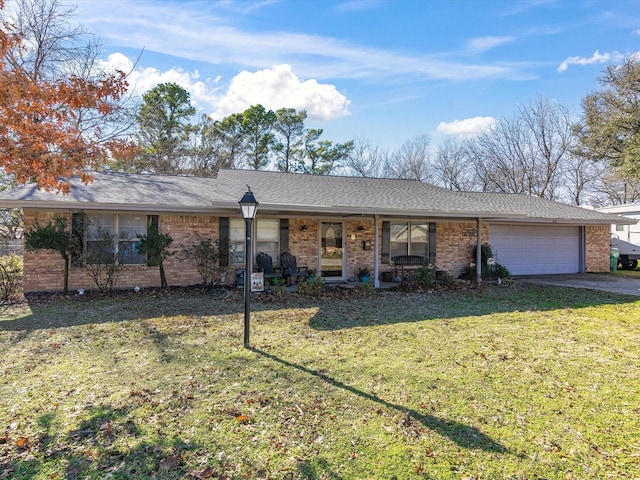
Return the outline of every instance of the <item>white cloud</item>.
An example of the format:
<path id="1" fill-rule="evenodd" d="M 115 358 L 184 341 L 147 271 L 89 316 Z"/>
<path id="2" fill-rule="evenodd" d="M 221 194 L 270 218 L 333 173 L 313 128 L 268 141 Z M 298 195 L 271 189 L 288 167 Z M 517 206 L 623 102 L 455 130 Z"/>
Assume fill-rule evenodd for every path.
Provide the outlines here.
<path id="1" fill-rule="evenodd" d="M 201 79 L 197 71 L 189 72 L 175 68 L 164 71 L 149 67 L 133 70 L 133 62 L 123 54 L 117 53 L 109 56 L 104 66 L 108 69 L 117 69 L 127 73 L 131 92 L 135 95 L 141 95 L 161 83 L 176 83 L 189 92 L 192 102 L 198 110 L 213 114 L 214 118 L 222 118 L 232 113 L 238 113 L 253 105 L 260 104 L 268 109 L 291 108 L 307 111 L 309 120 L 325 120 L 350 115 L 348 108 L 350 101 L 332 85 L 319 83 L 314 79 L 304 81 L 294 74 L 290 65 L 275 65 L 271 69 L 252 72 L 244 71 L 235 76 L 231 81 L 226 92 L 222 91 L 220 75 L 214 79 Z"/>
<path id="2" fill-rule="evenodd" d="M 486 36 L 484 37 L 479 37 L 471 39 L 467 43 L 467 47 L 472 50 L 476 52 L 483 52 L 504 44 L 510 43 L 514 41 L 514 37 L 508 36 L 499 37 L 495 36 Z"/>
<path id="3" fill-rule="evenodd" d="M 455 120 L 451 122 L 442 122 L 436 127 L 436 132 L 447 135 L 451 135 L 463 137 L 474 137 L 480 135 L 485 130 L 492 127 L 496 122 L 495 118 L 489 116 L 487 117 L 482 117 L 478 116 L 476 117 L 460 120 Z"/>
<path id="4" fill-rule="evenodd" d="M 588 58 L 577 56 L 571 56 L 566 59 L 558 66 L 557 71 L 562 72 L 566 71 L 570 65 L 583 65 L 598 64 L 612 62 L 616 62 L 622 60 L 624 56 L 618 52 L 601 54 L 597 49 L 592 56 Z"/>
<path id="5" fill-rule="evenodd" d="M 217 104 L 216 116 L 222 117 L 234 113 L 241 112 L 252 105 L 260 104 L 269 109 L 290 108 L 307 111 L 309 120 L 327 120 L 343 116 L 349 115 L 348 106 L 350 102 L 343 94 L 339 93 L 334 85 L 319 83 L 315 80 L 302 80 L 293 73 L 290 65 L 275 65 L 271 69 L 254 72 L 243 71 L 232 79 L 228 89 Z"/>
<path id="6" fill-rule="evenodd" d="M 207 112 L 212 111 L 220 96 L 217 92 L 219 78 L 201 80 L 198 71 L 188 72 L 181 69 L 175 68 L 164 71 L 149 67 L 142 69 L 133 70 L 133 62 L 127 57 L 119 52 L 108 56 L 105 67 L 120 70 L 128 74 L 129 89 L 133 95 L 141 95 L 161 83 L 174 83 L 179 85 L 189 92 L 192 102 L 197 109 Z"/>

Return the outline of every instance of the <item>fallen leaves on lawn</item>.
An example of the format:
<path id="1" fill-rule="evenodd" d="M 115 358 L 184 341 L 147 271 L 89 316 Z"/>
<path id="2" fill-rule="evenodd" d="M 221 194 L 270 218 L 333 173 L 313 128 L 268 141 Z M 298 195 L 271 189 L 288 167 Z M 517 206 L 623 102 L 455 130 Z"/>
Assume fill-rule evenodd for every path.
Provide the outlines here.
<path id="1" fill-rule="evenodd" d="M 251 422 L 251 418 L 249 416 L 242 414 L 241 414 L 236 417 L 236 421 L 241 424 L 247 424 Z"/>
<path id="2" fill-rule="evenodd" d="M 27 437 L 21 436 L 16 439 L 16 447 L 19 449 L 23 450 L 27 450 L 31 447 L 31 442 L 29 438 Z"/>

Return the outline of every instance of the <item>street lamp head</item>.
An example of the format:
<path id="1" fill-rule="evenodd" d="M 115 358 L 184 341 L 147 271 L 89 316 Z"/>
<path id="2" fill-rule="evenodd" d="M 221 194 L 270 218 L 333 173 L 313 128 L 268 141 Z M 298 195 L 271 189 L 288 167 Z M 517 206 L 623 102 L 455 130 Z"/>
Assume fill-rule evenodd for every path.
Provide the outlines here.
<path id="1" fill-rule="evenodd" d="M 256 200 L 253 194 L 250 189 L 250 185 L 247 185 L 248 190 L 247 191 L 239 202 L 242 212 L 243 218 L 248 219 L 252 219 L 254 218 L 259 204 Z"/>

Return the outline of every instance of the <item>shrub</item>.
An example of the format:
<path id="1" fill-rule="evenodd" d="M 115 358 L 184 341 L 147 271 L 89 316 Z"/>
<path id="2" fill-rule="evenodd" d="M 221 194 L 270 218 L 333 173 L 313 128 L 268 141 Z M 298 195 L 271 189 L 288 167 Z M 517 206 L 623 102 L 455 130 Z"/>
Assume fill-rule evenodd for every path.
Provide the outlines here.
<path id="1" fill-rule="evenodd" d="M 324 292 L 326 283 L 325 278 L 321 275 L 315 275 L 317 276 L 310 275 L 307 279 L 300 284 L 298 288 L 298 292 L 303 295 L 316 296 L 316 297 L 321 296 Z"/>
<path id="2" fill-rule="evenodd" d="M 160 274 L 161 288 L 168 288 L 164 267 L 164 260 L 175 253 L 168 250 L 174 239 L 168 234 L 162 234 L 156 225 L 148 224 L 147 234 L 139 237 L 138 252 L 147 255 L 147 265 L 152 266 L 158 266 Z"/>
<path id="3" fill-rule="evenodd" d="M 416 271 L 415 276 L 416 280 L 420 285 L 424 286 L 433 285 L 436 281 L 437 266 L 427 261 L 425 261 L 423 265 Z"/>
<path id="4" fill-rule="evenodd" d="M 21 256 L 16 255 L 0 256 L 0 303 L 7 303 L 19 296 L 23 273 L 23 260 Z"/>
<path id="5" fill-rule="evenodd" d="M 265 291 L 270 297 L 276 301 L 284 301 L 287 296 L 287 292 L 285 283 L 282 279 L 278 278 L 272 278 L 265 287 Z"/>
<path id="6" fill-rule="evenodd" d="M 210 287 L 217 283 L 222 276 L 226 273 L 227 267 L 220 265 L 220 251 L 219 242 L 210 238 L 204 238 L 197 234 L 196 242 L 185 249 L 183 253 L 187 261 L 191 263 L 195 266 L 205 285 Z"/>
<path id="7" fill-rule="evenodd" d="M 490 258 L 493 258 L 493 252 L 489 244 L 483 244 L 481 248 L 481 275 L 483 279 L 491 280 L 495 280 L 499 278 L 506 279 L 510 277 L 510 273 L 507 268 L 495 262 L 493 265 L 488 265 L 486 261 Z M 466 266 L 460 277 L 467 280 L 475 280 L 477 270 L 475 264 Z M 476 260 L 477 247 L 475 247 L 473 251 L 473 259 Z"/>
<path id="8" fill-rule="evenodd" d="M 119 253 L 116 253 L 114 246 L 115 242 L 115 236 L 102 228 L 98 228 L 96 238 L 91 243 L 91 249 L 86 253 L 85 258 L 86 267 L 91 277 L 98 288 L 101 292 L 108 291 L 112 291 L 116 288 L 118 279 L 124 267 L 118 260 Z"/>

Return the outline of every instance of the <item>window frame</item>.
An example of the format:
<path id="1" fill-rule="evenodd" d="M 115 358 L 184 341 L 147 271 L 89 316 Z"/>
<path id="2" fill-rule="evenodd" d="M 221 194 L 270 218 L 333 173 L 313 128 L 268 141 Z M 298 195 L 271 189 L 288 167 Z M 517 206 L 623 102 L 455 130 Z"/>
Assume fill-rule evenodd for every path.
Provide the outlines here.
<path id="1" fill-rule="evenodd" d="M 277 218 L 257 218 L 252 223 L 251 239 L 253 243 L 254 256 L 263 251 L 271 256 L 275 267 L 280 265 L 280 254 L 282 251 L 282 220 Z M 229 266 L 241 267 L 245 265 L 246 231 L 246 222 L 245 218 L 229 217 L 228 232 Z M 261 227 L 267 222 L 272 223 L 270 230 L 273 235 L 263 242 L 274 244 L 271 249 L 259 249 L 259 244 L 261 241 Z"/>
<path id="2" fill-rule="evenodd" d="M 92 242 L 100 241 L 91 237 L 103 230 L 108 231 L 113 237 L 113 249 L 110 253 L 116 255 L 116 260 L 120 265 L 127 266 L 146 265 L 148 258 L 140 253 L 125 255 L 123 251 L 123 243 L 131 244 L 132 248 L 136 248 L 139 241 L 140 237 L 147 234 L 149 225 L 158 216 L 139 213 L 73 213 L 73 220 L 74 226 L 73 233 L 79 240 L 82 252 L 82 260 L 76 266 L 86 266 L 88 263 L 86 258 Z M 124 228 L 130 229 L 121 225 L 121 219 L 124 217 L 138 217 L 136 216 L 144 217 L 144 232 L 136 232 L 135 239 L 128 234 L 126 238 L 121 234 Z M 104 222 L 100 219 L 111 218 L 112 222 L 106 225 L 108 228 L 103 228 Z M 130 261 L 129 259 L 137 257 L 137 261 Z M 142 226 L 141 222 L 138 227 Z"/>
<path id="3" fill-rule="evenodd" d="M 408 220 L 404 221 L 396 221 L 390 220 L 390 228 L 389 255 L 390 259 L 399 255 L 415 255 L 429 257 L 429 222 Z M 424 241 L 420 241 L 414 240 L 414 229 L 419 226 L 424 227 Z M 394 227 L 402 227 L 397 231 L 406 239 L 403 241 L 394 240 Z M 425 248 L 418 252 L 414 251 L 418 245 L 424 245 Z M 404 245 L 407 247 L 402 249 L 394 248 L 394 245 Z M 399 231 L 404 229 L 404 233 Z"/>

